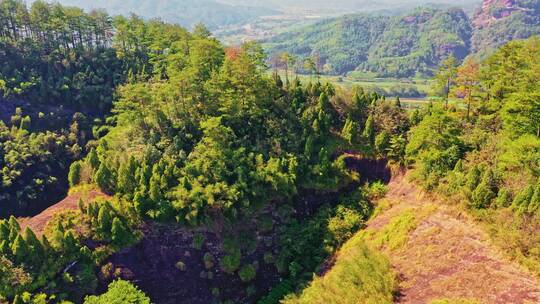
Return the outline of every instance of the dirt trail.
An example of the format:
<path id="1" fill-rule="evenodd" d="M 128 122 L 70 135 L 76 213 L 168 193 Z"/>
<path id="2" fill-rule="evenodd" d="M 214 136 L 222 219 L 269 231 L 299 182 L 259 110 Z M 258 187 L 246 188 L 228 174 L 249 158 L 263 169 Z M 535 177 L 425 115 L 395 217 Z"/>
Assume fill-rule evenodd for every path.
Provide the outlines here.
<path id="1" fill-rule="evenodd" d="M 76 210 L 78 207 L 78 203 L 79 199 L 88 200 L 92 200 L 98 197 L 106 197 L 108 196 L 97 190 L 91 190 L 83 194 L 77 193 L 69 195 L 61 201 L 48 208 L 39 214 L 33 217 L 29 218 L 18 218 L 20 225 L 23 232 L 26 227 L 30 227 L 38 236 L 42 234 L 47 224 L 52 217 L 57 213 L 61 211 L 68 210 Z"/>
<path id="2" fill-rule="evenodd" d="M 451 206 L 438 203 L 402 177 L 397 177 L 390 182 L 386 200 L 391 203 L 391 207 L 370 221 L 367 228 L 380 229 L 394 217 L 411 208 L 420 209 L 423 205 L 431 203 L 437 205 L 436 210 L 419 221 L 415 229 L 410 233 L 407 244 L 403 248 L 388 252 L 390 259 L 400 278 L 400 294 L 395 303 L 419 304 L 428 303 L 437 299 L 469 299 L 484 303 L 540 303 L 540 283 L 518 265 L 505 258 L 490 242 L 487 235 L 474 222 Z"/>

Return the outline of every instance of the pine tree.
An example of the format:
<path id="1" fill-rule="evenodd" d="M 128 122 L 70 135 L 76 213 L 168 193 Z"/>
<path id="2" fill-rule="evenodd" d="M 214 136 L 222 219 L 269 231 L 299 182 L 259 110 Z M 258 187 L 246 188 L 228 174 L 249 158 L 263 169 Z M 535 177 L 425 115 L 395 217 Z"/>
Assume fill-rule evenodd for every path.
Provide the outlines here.
<path id="1" fill-rule="evenodd" d="M 374 145 L 375 137 L 375 130 L 374 119 L 372 115 L 370 115 L 367 120 L 366 123 L 363 133 L 363 136 L 369 145 L 372 146 Z"/>
<path id="2" fill-rule="evenodd" d="M 131 155 L 126 163 L 122 163 L 118 172 L 118 178 L 117 187 L 118 191 L 124 194 L 128 195 L 128 198 L 132 198 L 137 186 L 136 173 L 137 167 L 137 163 L 134 157 Z"/>
<path id="3" fill-rule="evenodd" d="M 531 198 L 528 206 L 528 210 L 527 210 L 529 214 L 533 214 L 537 213 L 540 209 L 540 179 L 539 179 L 535 187 L 535 189 L 533 194 Z"/>
<path id="4" fill-rule="evenodd" d="M 14 257 L 14 261 L 18 264 L 24 263 L 27 260 L 28 256 L 28 247 L 23 237 L 19 234 L 15 239 L 11 247 L 12 253 Z"/>
<path id="5" fill-rule="evenodd" d="M 409 119 L 411 123 L 412 126 L 415 126 L 419 124 L 421 120 L 420 113 L 418 109 L 415 109 L 411 114 Z"/>
<path id="6" fill-rule="evenodd" d="M 469 191 L 474 191 L 479 184 L 480 182 L 481 173 L 479 168 L 477 167 L 479 166 L 473 166 L 467 175 L 466 186 Z"/>
<path id="7" fill-rule="evenodd" d="M 14 241 L 19 234 L 21 229 L 18 222 L 14 216 L 10 216 L 9 223 L 10 234 L 9 235 L 9 241 L 12 242 Z"/>
<path id="8" fill-rule="evenodd" d="M 154 202 L 159 202 L 163 199 L 162 194 L 160 182 L 161 180 L 158 172 L 156 171 L 155 171 L 152 176 L 150 180 L 150 184 L 149 195 L 150 200 Z"/>
<path id="9" fill-rule="evenodd" d="M 79 249 L 76 238 L 71 230 L 68 230 L 64 235 L 64 237 L 62 243 L 62 247 L 65 252 L 69 255 L 71 255 L 75 254 L 79 252 Z"/>
<path id="10" fill-rule="evenodd" d="M 354 145 L 356 142 L 358 131 L 358 126 L 356 122 L 349 118 L 347 118 L 344 126 L 341 133 L 342 137 L 351 145 Z"/>
<path id="11" fill-rule="evenodd" d="M 112 224 L 111 233 L 111 238 L 113 242 L 114 243 L 119 246 L 127 243 L 129 239 L 129 233 L 126 227 L 118 217 L 114 217 Z"/>
<path id="12" fill-rule="evenodd" d="M 514 199 L 511 206 L 512 210 L 515 210 L 517 213 L 522 214 L 526 213 L 528 211 L 528 207 L 532 197 L 533 197 L 535 188 L 531 185 L 529 185 L 519 193 L 518 194 Z"/>
<path id="13" fill-rule="evenodd" d="M 0 241 L 3 240 L 9 240 L 10 234 L 10 228 L 8 222 L 4 220 L 0 220 Z"/>
<path id="14" fill-rule="evenodd" d="M 100 166 L 100 161 L 97 153 L 95 149 L 93 148 L 92 148 L 89 153 L 87 159 L 90 165 L 93 170 L 97 170 Z"/>
<path id="15" fill-rule="evenodd" d="M 79 211 L 83 214 L 87 214 L 87 212 L 84 201 L 80 198 L 78 201 L 78 207 Z"/>
<path id="16" fill-rule="evenodd" d="M 2 255 L 7 256 L 11 254 L 11 250 L 9 246 L 9 244 L 7 240 L 1 240 L 0 238 L 0 255 Z"/>
<path id="17" fill-rule="evenodd" d="M 95 175 L 95 181 L 97 185 L 102 191 L 106 193 L 110 193 L 114 192 L 114 178 L 112 173 L 108 166 L 103 162 L 100 165 L 98 170 Z"/>
<path id="18" fill-rule="evenodd" d="M 99 211 L 97 221 L 99 232 L 103 237 L 108 237 L 106 236 L 110 235 L 112 222 L 111 215 L 109 208 L 108 209 L 107 204 L 103 204 L 100 208 Z"/>
<path id="19" fill-rule="evenodd" d="M 79 184 L 80 183 L 81 165 L 79 161 L 75 161 L 77 162 L 72 163 L 69 170 L 68 179 L 70 186 L 73 187 Z"/>
<path id="20" fill-rule="evenodd" d="M 495 202 L 497 207 L 499 208 L 503 208 L 508 207 L 508 205 L 510 202 L 510 194 L 508 190 L 504 188 L 501 188 L 498 193 Z"/>
<path id="21" fill-rule="evenodd" d="M 311 158 L 314 154 L 315 150 L 314 141 L 313 137 L 311 135 L 307 137 L 306 142 L 304 148 L 304 155 L 309 158 Z"/>
<path id="22" fill-rule="evenodd" d="M 29 257 L 28 258 L 31 264 L 36 266 L 43 260 L 44 256 L 44 252 L 43 247 L 41 243 L 37 238 L 33 231 L 28 227 L 27 228 L 26 226 L 24 239 L 28 247 L 28 253 Z"/>
<path id="23" fill-rule="evenodd" d="M 384 130 L 378 134 L 375 139 L 375 148 L 377 152 L 381 155 L 385 155 L 390 147 L 390 143 L 391 137 L 389 133 Z"/>

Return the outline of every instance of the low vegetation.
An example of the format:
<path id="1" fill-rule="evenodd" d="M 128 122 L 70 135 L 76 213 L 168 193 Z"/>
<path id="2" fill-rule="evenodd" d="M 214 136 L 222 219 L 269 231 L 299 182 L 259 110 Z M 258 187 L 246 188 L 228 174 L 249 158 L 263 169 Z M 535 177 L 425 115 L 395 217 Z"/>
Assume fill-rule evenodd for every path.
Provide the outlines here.
<path id="1" fill-rule="evenodd" d="M 330 270 L 321 277 L 317 277 L 303 290 L 297 295 L 286 298 L 282 303 L 289 304 L 314 303 L 364 303 L 369 304 L 382 303 L 393 303 L 394 295 L 397 289 L 397 280 L 395 275 L 387 258 L 383 255 L 369 248 L 364 242 L 362 235 L 356 235 L 343 245 L 339 252 L 336 254 L 335 263 Z"/>

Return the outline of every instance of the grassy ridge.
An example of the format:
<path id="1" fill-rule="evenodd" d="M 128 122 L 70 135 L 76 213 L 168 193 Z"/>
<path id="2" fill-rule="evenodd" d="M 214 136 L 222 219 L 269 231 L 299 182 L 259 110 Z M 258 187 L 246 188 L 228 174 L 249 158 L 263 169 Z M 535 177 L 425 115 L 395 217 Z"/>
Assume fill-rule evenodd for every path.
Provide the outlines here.
<path id="1" fill-rule="evenodd" d="M 300 295 L 287 298 L 283 303 L 288 304 L 319 303 L 341 303 L 345 304 L 370 303 L 377 304 L 392 303 L 394 291 L 397 287 L 396 277 L 386 256 L 371 249 L 367 246 L 361 234 L 358 234 L 347 242 L 340 251 L 337 256 L 335 265 L 332 268 L 324 277 L 316 277 L 310 285 Z"/>

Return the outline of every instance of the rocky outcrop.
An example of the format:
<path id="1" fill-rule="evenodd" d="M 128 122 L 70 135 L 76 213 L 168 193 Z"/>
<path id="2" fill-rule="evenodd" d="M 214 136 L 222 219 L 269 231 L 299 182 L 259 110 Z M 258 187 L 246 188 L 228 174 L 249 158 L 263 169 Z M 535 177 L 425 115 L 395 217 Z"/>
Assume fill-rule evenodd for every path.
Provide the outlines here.
<path id="1" fill-rule="evenodd" d="M 487 26 L 491 23 L 496 21 L 511 16 L 514 12 L 521 11 L 527 11 L 527 9 L 520 7 L 516 0 L 484 0 L 480 9 L 477 11 L 473 20 L 473 25 L 478 28 L 481 28 Z"/>

